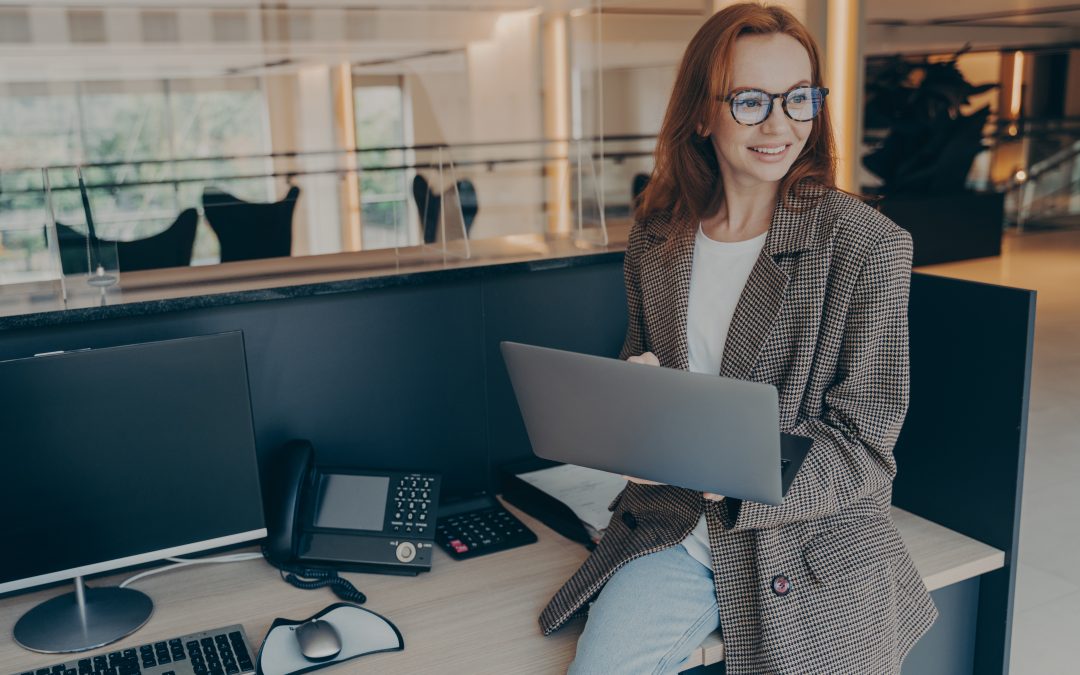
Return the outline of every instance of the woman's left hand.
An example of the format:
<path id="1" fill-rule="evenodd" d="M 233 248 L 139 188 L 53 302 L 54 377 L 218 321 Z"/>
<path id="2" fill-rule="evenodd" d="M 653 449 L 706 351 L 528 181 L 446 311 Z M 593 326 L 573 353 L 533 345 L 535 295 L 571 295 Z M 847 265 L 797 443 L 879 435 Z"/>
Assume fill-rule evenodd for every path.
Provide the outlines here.
<path id="1" fill-rule="evenodd" d="M 661 483 L 644 479 L 641 479 L 625 475 L 622 477 L 628 481 L 643 485 L 661 485 Z M 708 500 L 713 501 L 720 501 L 726 498 L 725 496 L 709 492 L 703 492 L 703 497 Z"/>

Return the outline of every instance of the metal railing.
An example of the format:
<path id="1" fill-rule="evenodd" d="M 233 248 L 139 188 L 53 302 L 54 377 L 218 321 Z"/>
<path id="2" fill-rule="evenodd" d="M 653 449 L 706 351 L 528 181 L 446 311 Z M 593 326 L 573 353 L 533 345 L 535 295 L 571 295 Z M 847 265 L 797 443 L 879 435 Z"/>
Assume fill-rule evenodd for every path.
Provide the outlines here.
<path id="1" fill-rule="evenodd" d="M 1055 154 L 1030 166 L 1010 191 L 1016 202 L 1016 227 L 1021 231 L 1035 224 L 1046 225 L 1070 225 L 1072 220 L 1080 221 L 1080 138 Z"/>

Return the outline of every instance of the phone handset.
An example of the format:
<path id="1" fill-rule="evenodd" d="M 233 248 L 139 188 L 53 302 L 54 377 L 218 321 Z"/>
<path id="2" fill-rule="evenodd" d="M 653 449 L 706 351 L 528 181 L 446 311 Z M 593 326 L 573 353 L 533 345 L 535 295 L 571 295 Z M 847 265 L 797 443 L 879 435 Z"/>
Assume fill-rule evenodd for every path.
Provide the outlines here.
<path id="1" fill-rule="evenodd" d="M 315 472 L 313 447 L 308 440 L 292 440 L 281 447 L 272 459 L 264 502 L 267 506 L 268 539 L 262 550 L 267 561 L 279 570 L 284 581 L 298 588 L 313 589 L 329 586 L 340 599 L 358 604 L 366 603 L 366 596 L 347 580 L 339 576 L 337 570 L 316 568 L 298 564 L 297 551 L 301 522 L 302 493 L 311 487 Z"/>

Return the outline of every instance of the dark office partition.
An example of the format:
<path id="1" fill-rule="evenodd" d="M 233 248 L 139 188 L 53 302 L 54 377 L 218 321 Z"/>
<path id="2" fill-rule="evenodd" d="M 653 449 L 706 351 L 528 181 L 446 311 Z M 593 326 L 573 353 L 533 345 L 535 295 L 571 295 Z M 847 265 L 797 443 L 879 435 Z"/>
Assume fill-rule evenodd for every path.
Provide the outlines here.
<path id="1" fill-rule="evenodd" d="M 1004 212 L 1004 193 L 980 193 L 969 191 L 938 195 L 889 195 L 879 204 L 882 212 L 912 234 L 914 248 L 914 265 L 918 266 L 1000 255 Z"/>
<path id="2" fill-rule="evenodd" d="M 514 274 L 486 279 L 483 288 L 485 324 L 484 347 L 487 366 L 488 408 L 487 418 L 490 453 L 493 468 L 506 462 L 531 457 L 531 449 L 499 347 L 499 342 L 509 340 L 604 356 L 617 356 L 626 331 L 626 300 L 622 271 L 622 259 L 620 255 L 613 262 L 566 269 Z"/>
<path id="3" fill-rule="evenodd" d="M 980 586 L 980 577 L 975 577 L 935 590 L 931 596 L 940 613 L 938 620 L 927 634 L 920 639 L 906 656 L 902 665 L 902 675 L 962 675 L 982 672 L 974 669 L 974 659 Z"/>
<path id="4" fill-rule="evenodd" d="M 1020 510 L 1035 313 L 1035 292 L 915 273 L 912 278 L 910 307 L 911 361 L 911 406 L 895 449 L 899 470 L 894 486 L 895 505 L 1005 551 L 1006 567 L 982 577 L 974 673 L 1008 672 L 1013 592 L 1019 536 Z"/>
<path id="5" fill-rule="evenodd" d="M 296 298 L 58 326 L 0 331 L 0 359 L 28 356 L 37 352 L 108 346 L 236 330 L 244 331 L 257 444 L 260 458 L 291 437 L 312 439 L 319 462 L 376 468 L 427 469 L 442 472 L 447 492 L 469 492 L 484 488 L 487 464 L 484 421 L 483 343 L 478 280 L 364 290 L 352 293 Z M 87 386 L 107 397 L 108 381 Z"/>

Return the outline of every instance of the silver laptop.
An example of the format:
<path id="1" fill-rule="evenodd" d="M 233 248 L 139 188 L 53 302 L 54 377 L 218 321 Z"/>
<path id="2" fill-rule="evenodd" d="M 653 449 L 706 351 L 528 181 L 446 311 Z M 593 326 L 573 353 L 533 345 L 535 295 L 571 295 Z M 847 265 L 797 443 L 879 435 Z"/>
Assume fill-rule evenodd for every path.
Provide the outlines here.
<path id="1" fill-rule="evenodd" d="M 779 433 L 777 389 L 770 385 L 646 365 L 511 342 L 501 342 L 501 348 L 534 453 L 543 458 L 767 504 L 780 504 L 812 444 L 811 439 Z"/>

